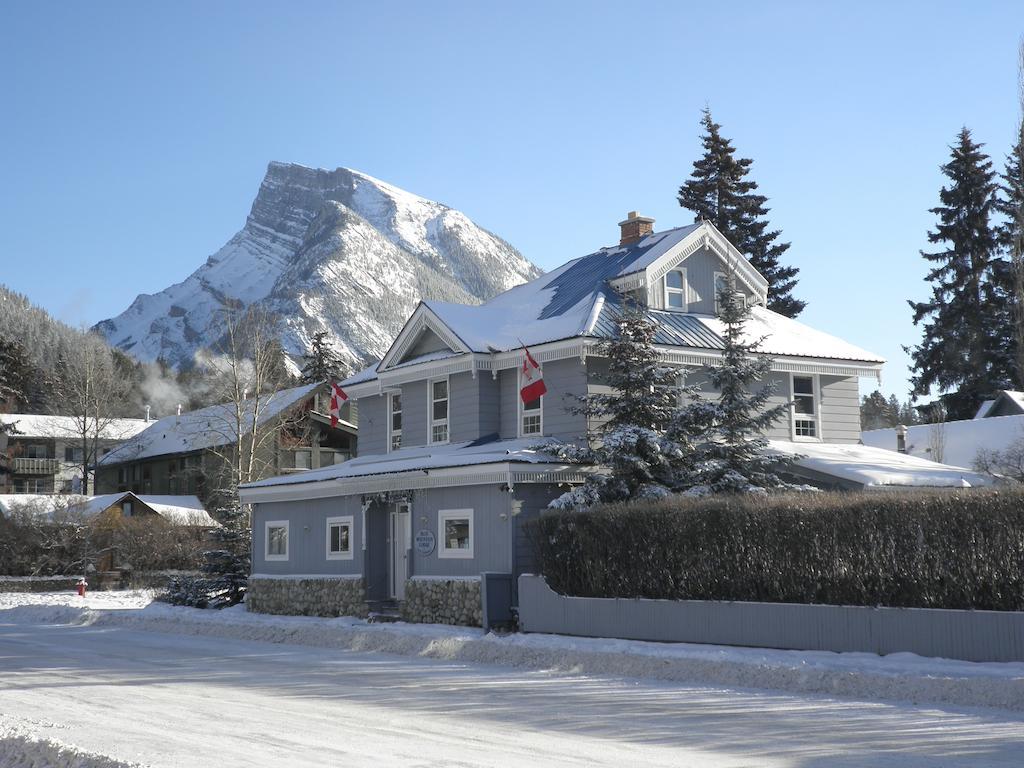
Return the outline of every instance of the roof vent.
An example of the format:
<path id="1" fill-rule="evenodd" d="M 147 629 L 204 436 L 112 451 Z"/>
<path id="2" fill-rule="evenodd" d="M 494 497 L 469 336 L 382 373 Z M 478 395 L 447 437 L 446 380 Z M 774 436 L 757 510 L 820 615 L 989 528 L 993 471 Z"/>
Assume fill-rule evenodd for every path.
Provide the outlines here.
<path id="1" fill-rule="evenodd" d="M 625 220 L 619 222 L 621 236 L 620 237 L 620 246 L 626 246 L 636 242 L 653 232 L 653 225 L 655 220 L 651 218 L 640 216 L 637 211 L 630 211 Z"/>

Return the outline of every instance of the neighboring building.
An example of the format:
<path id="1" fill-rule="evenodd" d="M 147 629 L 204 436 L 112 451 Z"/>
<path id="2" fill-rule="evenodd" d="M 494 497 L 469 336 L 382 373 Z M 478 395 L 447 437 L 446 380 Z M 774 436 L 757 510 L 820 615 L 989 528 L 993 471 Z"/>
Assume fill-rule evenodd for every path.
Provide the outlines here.
<path id="1" fill-rule="evenodd" d="M 1020 415 L 1024 415 L 1024 392 L 1005 390 L 1000 390 L 993 399 L 984 401 L 973 419 Z"/>
<path id="2" fill-rule="evenodd" d="M 227 458 L 237 449 L 239 427 L 234 404 L 228 403 L 163 418 L 151 423 L 148 428 L 101 459 L 96 470 L 96 484 L 100 493 L 118 493 L 129 491 L 139 494 L 193 494 L 206 501 L 225 471 Z M 343 462 L 355 456 L 357 435 L 355 405 L 346 404 L 336 427 L 331 428 L 325 384 L 312 384 L 279 391 L 262 397 L 257 418 L 260 446 L 254 461 L 256 477 L 313 470 Z M 242 424 L 250 426 L 255 400 L 251 398 L 244 403 Z M 252 429 L 244 425 L 241 432 L 247 436 Z"/>
<path id="3" fill-rule="evenodd" d="M 83 522 L 105 514 L 131 518 L 156 516 L 173 525 L 200 528 L 215 528 L 220 526 L 210 516 L 196 496 L 162 496 L 158 495 L 138 496 L 129 492 L 124 493 L 89 496 L 74 494 L 20 494 L 0 495 L 0 514 L 7 517 L 14 515 L 26 515 L 56 523 L 67 521 Z"/>
<path id="4" fill-rule="evenodd" d="M 365 612 L 367 602 L 398 600 L 407 619 L 473 622 L 479 614 L 481 572 L 496 571 L 515 576 L 534 567 L 523 524 L 593 468 L 562 464 L 530 448 L 546 437 L 575 442 L 588 439 L 595 425 L 573 409 L 581 395 L 608 390 L 601 382 L 608 362 L 599 356 L 599 345 L 615 333 L 624 295 L 641 304 L 658 328 L 655 341 L 664 359 L 714 396 L 702 367 L 721 358 L 723 326 L 714 297 L 731 269 L 752 313 L 747 332 L 774 361 L 771 377 L 778 387 L 771 404 L 790 403 L 789 414 L 769 431 L 773 451 L 816 454 L 813 460 L 798 459 L 794 468 L 808 479 L 839 487 L 867 487 L 891 481 L 918 483 L 911 466 L 886 475 L 878 464 L 895 464 L 887 454 L 859 446 L 859 376 L 878 376 L 884 361 L 876 355 L 766 309 L 767 283 L 711 223 L 705 222 L 654 234 L 651 220 L 631 214 L 622 224 L 621 243 L 574 261 L 475 307 L 423 301 L 416 309 L 381 362 L 342 383 L 360 410 L 360 458 L 339 466 L 252 483 L 241 489 L 242 501 L 253 504 L 253 573 L 248 600 L 250 609 L 274 612 Z M 548 394 L 525 405 L 519 397 L 525 343 L 542 366 Z M 933 467 L 927 484 L 961 485 L 962 471 Z M 828 444 L 856 449 L 835 457 L 815 449 Z M 850 479 L 850 468 L 859 466 L 861 474 Z"/>
<path id="5" fill-rule="evenodd" d="M 81 420 L 74 417 L 31 414 L 0 414 L 0 424 L 11 426 L 17 433 L 7 435 L 6 457 L 9 474 L 8 491 L 15 493 L 44 494 L 63 493 L 90 493 L 94 488 L 82 488 L 83 443 L 80 432 Z M 102 422 L 95 450 L 102 457 L 152 424 L 143 419 L 112 419 Z M 94 449 L 90 438 L 90 453 Z"/>

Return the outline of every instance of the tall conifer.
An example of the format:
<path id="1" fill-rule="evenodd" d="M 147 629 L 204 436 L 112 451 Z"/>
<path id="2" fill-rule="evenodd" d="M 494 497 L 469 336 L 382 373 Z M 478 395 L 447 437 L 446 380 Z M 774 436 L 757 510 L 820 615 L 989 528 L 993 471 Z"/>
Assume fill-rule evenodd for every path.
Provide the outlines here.
<path id="1" fill-rule="evenodd" d="M 945 391 L 943 398 L 949 419 L 971 418 L 984 398 L 1009 385 L 1000 339 L 1005 330 L 997 279 L 994 275 L 997 240 L 990 221 L 996 189 L 991 159 L 981 151 L 983 145 L 974 142 L 968 129 L 964 127 L 951 151 L 951 158 L 941 169 L 950 182 L 940 190 L 940 205 L 929 210 L 939 218 L 935 229 L 927 234 L 931 243 L 941 246 L 941 250 L 920 253 L 932 266 L 925 279 L 932 284 L 932 297 L 926 302 L 910 302 L 915 325 L 923 323 L 923 339 L 919 345 L 907 351 L 912 355 L 912 392 L 914 396 L 927 395 L 934 386 Z"/>
<path id="2" fill-rule="evenodd" d="M 768 229 L 766 197 L 757 193 L 758 185 L 748 177 L 753 160 L 746 158 L 736 158 L 732 142 L 721 135 L 720 125 L 714 122 L 709 109 L 704 109 L 702 121 L 705 133 L 702 137 L 704 155 L 694 162 L 692 176 L 679 188 L 678 201 L 681 206 L 693 212 L 696 220 L 706 219 L 715 225 L 769 282 L 768 308 L 789 317 L 797 317 L 807 303 L 791 296 L 799 269 L 781 265 L 779 259 L 791 247 L 789 243 L 776 242 L 781 231 Z"/>

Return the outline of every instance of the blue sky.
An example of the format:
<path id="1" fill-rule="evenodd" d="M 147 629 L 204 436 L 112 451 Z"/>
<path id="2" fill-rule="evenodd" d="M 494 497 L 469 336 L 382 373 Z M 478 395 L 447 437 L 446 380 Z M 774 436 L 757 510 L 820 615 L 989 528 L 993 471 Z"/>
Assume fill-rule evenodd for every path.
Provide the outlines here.
<path id="1" fill-rule="evenodd" d="M 771 222 L 792 245 L 787 259 L 802 270 L 796 295 L 810 302 L 801 320 L 888 357 L 883 389 L 905 394 L 908 362 L 900 347 L 920 340 L 904 300 L 926 297 L 922 258 L 948 147 L 965 123 L 1002 165 L 1016 126 L 1016 48 L 1024 27 L 1021 3 L 897 3 L 479 3 L 467 2 L 350 3 L 5 3 L 0 9 L 0 280 L 68 322 L 90 324 L 118 313 L 140 292 L 155 292 L 185 277 L 241 227 L 269 160 L 352 167 L 464 211 L 546 269 L 616 240 L 616 223 L 632 208 L 657 219 L 657 229 L 691 221 L 674 196 L 699 153 L 699 117 L 706 103 L 741 153 L 754 159 L 753 176 L 770 199 Z"/>

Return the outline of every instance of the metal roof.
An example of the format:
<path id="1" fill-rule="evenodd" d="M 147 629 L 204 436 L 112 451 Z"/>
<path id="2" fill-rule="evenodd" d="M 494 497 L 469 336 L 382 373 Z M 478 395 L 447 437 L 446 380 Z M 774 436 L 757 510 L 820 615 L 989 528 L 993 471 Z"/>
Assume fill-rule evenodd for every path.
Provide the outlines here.
<path id="1" fill-rule="evenodd" d="M 724 348 L 724 340 L 705 325 L 696 315 L 665 311 L 646 310 L 643 315 L 656 325 L 655 343 L 660 345 L 689 347 L 720 350 Z M 593 335 L 600 338 L 615 338 L 618 334 L 617 320 L 623 313 L 622 305 L 607 297 L 605 303 L 592 330 Z"/>

